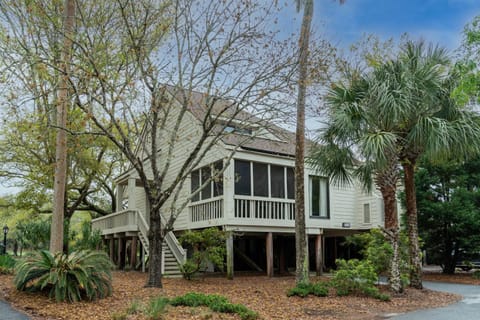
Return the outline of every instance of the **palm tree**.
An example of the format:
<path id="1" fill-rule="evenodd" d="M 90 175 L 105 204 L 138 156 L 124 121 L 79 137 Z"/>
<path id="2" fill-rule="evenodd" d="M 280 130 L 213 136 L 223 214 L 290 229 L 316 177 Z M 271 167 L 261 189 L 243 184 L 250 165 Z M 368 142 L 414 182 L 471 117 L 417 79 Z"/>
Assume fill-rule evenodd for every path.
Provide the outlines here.
<path id="1" fill-rule="evenodd" d="M 476 114 L 456 104 L 450 97 L 458 78 L 455 72 L 451 70 L 445 50 L 431 45 L 427 46 L 422 42 L 406 41 L 395 59 L 380 63 L 361 81 L 355 80 L 356 85 L 346 90 L 339 87 L 334 89 L 330 96 L 330 105 L 334 106 L 331 134 L 325 133 L 324 140 L 329 144 L 350 148 L 350 152 L 340 151 L 352 157 L 354 149 L 360 154 L 363 165 L 357 167 L 353 172 L 367 183 L 369 175 L 373 172 L 377 186 L 382 193 L 385 204 L 386 228 L 389 223 L 387 217 L 393 213 L 387 211 L 387 197 L 389 188 L 394 188 L 398 173 L 394 168 L 403 167 L 406 204 L 407 227 L 409 236 L 410 276 L 411 286 L 421 289 L 421 258 L 418 240 L 417 215 L 414 178 L 416 162 L 421 155 L 433 159 L 441 157 L 464 157 L 479 151 L 479 144 L 476 138 L 480 133 Z M 335 176 L 345 179 L 347 171 Z M 327 162 L 327 173 L 336 167 L 329 167 Z M 352 160 L 343 160 L 353 166 Z"/>
<path id="2" fill-rule="evenodd" d="M 297 12 L 304 8 L 299 43 L 299 58 L 298 62 L 299 68 L 297 107 L 296 134 L 295 167 L 295 205 L 296 209 L 295 226 L 296 254 L 296 283 L 309 283 L 308 270 L 307 237 L 306 233 L 305 218 L 304 187 L 304 172 L 305 130 L 305 116 L 306 90 L 308 82 L 308 65 L 309 47 L 311 28 L 311 22 L 313 17 L 314 7 L 314 0 L 295 0 Z M 344 3 L 344 0 L 339 0 L 340 4 Z"/>
<path id="3" fill-rule="evenodd" d="M 406 206 L 407 226 L 409 238 L 411 271 L 410 272 L 410 285 L 418 289 L 422 289 L 421 272 L 421 257 L 418 239 L 417 210 L 414 177 L 417 160 L 422 156 L 432 159 L 440 157 L 464 157 L 478 152 L 479 146 L 477 140 L 480 128 L 475 120 L 477 115 L 465 108 L 460 107 L 451 97 L 452 90 L 458 82 L 458 75 L 453 71 L 449 70 L 448 57 L 444 49 L 420 42 L 414 42 L 408 41 L 403 47 L 398 60 L 395 79 L 394 83 L 398 86 L 405 102 L 400 118 L 395 128 L 398 138 L 399 159 L 404 171 L 404 181 L 406 200 Z M 407 81 L 399 81 L 404 77 Z"/>
<path id="4" fill-rule="evenodd" d="M 362 76 L 356 73 L 352 74 L 347 85 L 336 85 L 329 93 L 327 97 L 327 103 L 329 114 L 327 127 L 323 130 L 320 140 L 321 144 L 315 148 L 310 157 L 310 163 L 324 174 L 328 175 L 333 182 L 341 184 L 352 183 L 353 176 L 360 180 L 367 191 L 371 191 L 373 183 L 381 193 L 384 204 L 385 218 L 384 233 L 392 246 L 393 252 L 390 267 L 390 284 L 391 290 L 398 293 L 403 291 L 400 275 L 399 231 L 397 210 L 396 191 L 399 174 L 398 158 L 396 154 L 395 135 L 389 131 L 391 120 L 395 113 L 386 114 L 382 117 L 378 117 L 379 112 L 385 107 L 381 101 L 377 101 L 371 93 L 383 79 L 382 72 Z"/>

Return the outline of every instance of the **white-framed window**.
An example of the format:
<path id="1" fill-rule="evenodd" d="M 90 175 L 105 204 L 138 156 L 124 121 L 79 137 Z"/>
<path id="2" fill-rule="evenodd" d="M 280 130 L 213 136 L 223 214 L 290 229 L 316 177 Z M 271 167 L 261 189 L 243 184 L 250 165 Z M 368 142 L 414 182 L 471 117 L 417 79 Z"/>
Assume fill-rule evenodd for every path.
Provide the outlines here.
<path id="1" fill-rule="evenodd" d="M 324 218 L 330 218 L 329 207 L 329 195 L 328 178 L 324 177 L 316 176 L 309 176 L 309 193 L 310 215 L 311 217 Z"/>
<path id="2" fill-rule="evenodd" d="M 372 223 L 371 222 L 371 216 L 370 207 L 370 203 L 364 203 L 363 206 L 363 223 L 368 224 Z"/>
<path id="3" fill-rule="evenodd" d="M 203 184 L 204 186 L 201 191 L 197 193 L 192 197 L 191 201 L 194 202 L 207 199 L 218 196 L 223 195 L 223 174 L 219 174 L 223 168 L 223 161 L 219 159 L 219 161 L 203 167 L 199 169 L 192 171 L 191 176 L 191 192 L 192 194 L 198 190 Z"/>

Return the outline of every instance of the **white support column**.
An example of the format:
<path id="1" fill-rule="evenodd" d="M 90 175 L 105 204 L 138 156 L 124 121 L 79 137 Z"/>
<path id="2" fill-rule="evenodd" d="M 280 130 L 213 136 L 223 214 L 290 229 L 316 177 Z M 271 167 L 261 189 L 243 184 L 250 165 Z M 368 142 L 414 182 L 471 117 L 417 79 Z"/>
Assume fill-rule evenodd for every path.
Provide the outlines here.
<path id="1" fill-rule="evenodd" d="M 234 164 L 234 160 L 232 159 L 225 170 L 223 174 L 224 178 L 223 179 L 224 199 L 223 203 L 224 207 L 224 219 L 230 219 L 234 218 L 234 209 L 235 205 L 234 198 L 234 187 L 235 181 Z"/>
<path id="2" fill-rule="evenodd" d="M 269 277 L 273 277 L 274 273 L 274 264 L 273 259 L 274 261 L 273 248 L 273 233 L 269 231 L 266 235 L 266 248 L 267 276 Z"/>
<path id="3" fill-rule="evenodd" d="M 134 178 L 129 178 L 128 181 L 128 209 L 131 210 L 135 210 L 136 208 L 136 202 L 135 204 L 136 198 L 135 200 L 136 179 Z"/>
<path id="4" fill-rule="evenodd" d="M 124 194 L 124 189 L 125 189 L 124 185 L 118 184 L 116 187 L 116 210 L 117 212 L 122 211 L 122 206 Z"/>
<path id="5" fill-rule="evenodd" d="M 227 270 L 227 277 L 229 280 L 233 280 L 234 274 L 234 255 L 233 240 L 233 236 L 230 232 L 226 240 L 226 250 Z"/>

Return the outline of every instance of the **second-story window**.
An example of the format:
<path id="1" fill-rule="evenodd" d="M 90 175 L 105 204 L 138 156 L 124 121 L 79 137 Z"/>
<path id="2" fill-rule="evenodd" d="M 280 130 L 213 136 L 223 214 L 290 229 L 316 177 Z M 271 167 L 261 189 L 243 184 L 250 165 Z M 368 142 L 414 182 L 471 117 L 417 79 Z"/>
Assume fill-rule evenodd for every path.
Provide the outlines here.
<path id="1" fill-rule="evenodd" d="M 199 188 L 203 186 L 200 192 L 198 192 L 192 197 L 191 201 L 194 202 L 207 199 L 218 196 L 223 195 L 223 174 L 219 172 L 221 172 L 223 168 L 223 163 L 221 160 L 214 163 L 193 171 L 192 170 L 191 177 L 191 194 L 195 193 Z"/>

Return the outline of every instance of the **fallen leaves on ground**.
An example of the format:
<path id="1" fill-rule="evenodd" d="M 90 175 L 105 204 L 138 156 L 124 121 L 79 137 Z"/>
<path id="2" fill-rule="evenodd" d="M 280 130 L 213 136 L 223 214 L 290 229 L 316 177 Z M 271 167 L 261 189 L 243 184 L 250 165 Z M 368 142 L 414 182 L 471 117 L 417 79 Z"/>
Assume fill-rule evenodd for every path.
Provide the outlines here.
<path id="1" fill-rule="evenodd" d="M 448 274 L 438 273 L 432 272 L 424 273 L 423 280 L 434 281 L 454 283 L 467 284 L 476 285 L 480 285 L 480 279 L 473 278 L 473 271 L 457 271 L 454 275 Z"/>
<path id="2" fill-rule="evenodd" d="M 15 307 L 26 312 L 39 320 L 55 320 L 59 319 L 78 320 L 111 319 L 114 314 L 125 314 L 127 308 L 135 302 L 146 305 L 152 297 L 163 296 L 172 297 L 194 291 L 209 294 L 215 293 L 226 296 L 232 303 L 242 304 L 259 313 L 263 319 L 376 319 L 382 319 L 384 314 L 399 313 L 419 309 L 437 307 L 453 303 L 461 298 L 457 295 L 426 290 L 406 289 L 404 294 L 392 296 L 391 302 L 383 302 L 370 298 L 358 296 L 338 297 L 332 295 L 324 298 L 310 296 L 305 298 L 286 296 L 286 290 L 294 286 L 294 277 L 238 276 L 233 280 L 217 277 L 208 277 L 189 281 L 182 279 L 163 279 L 164 288 L 144 288 L 148 276 L 144 273 L 115 271 L 113 275 L 113 296 L 93 302 L 67 303 L 56 303 L 44 295 L 15 291 L 12 282 L 12 276 L 0 275 L 0 297 L 8 301 Z M 235 315 L 215 313 L 206 308 L 168 307 L 166 319 L 240 319 Z M 142 320 L 147 318 L 135 313 L 127 318 L 133 320 Z M 326 279 L 314 278 L 313 281 L 321 281 Z"/>

